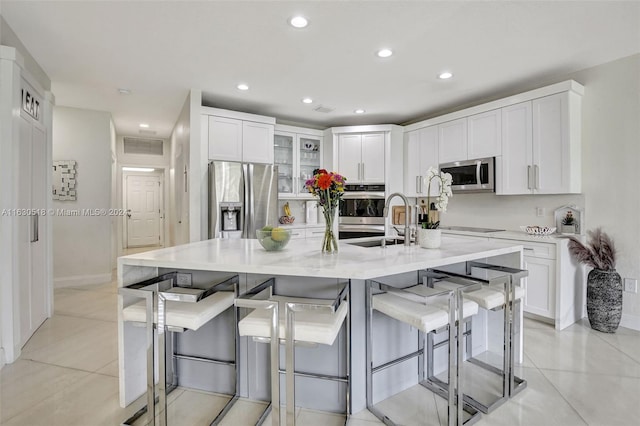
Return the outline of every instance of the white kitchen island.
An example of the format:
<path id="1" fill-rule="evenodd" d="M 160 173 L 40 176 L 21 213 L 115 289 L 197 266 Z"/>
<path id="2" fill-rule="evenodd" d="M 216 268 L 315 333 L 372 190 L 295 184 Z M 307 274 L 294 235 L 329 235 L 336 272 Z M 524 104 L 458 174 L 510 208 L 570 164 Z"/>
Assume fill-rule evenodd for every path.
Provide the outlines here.
<path id="1" fill-rule="evenodd" d="M 351 400 L 353 413 L 365 409 L 365 280 L 385 277 L 385 281 L 400 284 L 415 277 L 418 270 L 447 267 L 453 270 L 464 267 L 464 262 L 487 259 L 491 263 L 519 268 L 522 263 L 523 246 L 513 242 L 469 242 L 443 236 L 441 249 L 423 249 L 417 246 L 391 245 L 385 248 L 375 247 L 367 248 L 348 244 L 348 240 L 341 240 L 339 253 L 328 255 L 320 253 L 320 239 L 291 240 L 283 251 L 267 252 L 254 239 L 214 239 L 118 258 L 118 286 L 123 287 L 170 271 L 191 272 L 194 284 L 238 273 L 241 294 L 271 277 L 275 277 L 279 292 L 293 296 L 334 297 L 343 283 L 350 283 L 351 339 L 347 342 L 343 331 L 332 347 L 296 348 L 296 368 L 336 374 L 345 373 L 345 345 L 351 348 Z M 124 408 L 145 393 L 145 330 L 122 321 L 122 309 L 133 301 L 118 295 L 118 327 L 120 402 Z M 180 351 L 195 354 L 206 353 L 221 358 L 233 359 L 233 316 L 229 314 L 216 318 L 196 332 L 183 333 L 178 343 Z M 257 399 L 269 399 L 268 347 L 243 338 L 241 342 L 241 357 L 238 363 L 241 373 L 240 391 L 242 396 Z M 340 383 L 321 381 L 300 377 L 297 383 L 297 404 L 304 407 L 332 411 L 343 411 L 346 386 Z M 183 362 L 179 365 L 180 385 L 217 392 L 232 393 L 234 377 L 232 368 Z M 401 366 L 390 372 L 389 386 L 385 386 L 385 377 L 376 383 L 378 399 L 414 384 L 416 379 L 410 369 Z M 410 346 L 416 342 L 414 329 L 392 325 L 395 342 L 389 342 L 392 352 L 399 346 Z M 486 318 L 474 332 L 486 337 Z M 474 338 L 474 344 L 483 344 L 484 338 Z M 387 354 L 375 354 L 385 358 Z"/>

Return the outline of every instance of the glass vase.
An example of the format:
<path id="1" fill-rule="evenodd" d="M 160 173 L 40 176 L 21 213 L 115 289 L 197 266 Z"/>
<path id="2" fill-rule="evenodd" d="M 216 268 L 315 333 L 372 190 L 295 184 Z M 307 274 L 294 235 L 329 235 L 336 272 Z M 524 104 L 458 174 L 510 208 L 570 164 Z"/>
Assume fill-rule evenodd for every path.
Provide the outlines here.
<path id="1" fill-rule="evenodd" d="M 333 224 L 336 210 L 335 206 L 327 206 L 323 209 L 323 213 L 325 220 L 325 230 L 321 249 L 322 253 L 332 254 L 338 252 L 338 241 L 335 234 Z"/>

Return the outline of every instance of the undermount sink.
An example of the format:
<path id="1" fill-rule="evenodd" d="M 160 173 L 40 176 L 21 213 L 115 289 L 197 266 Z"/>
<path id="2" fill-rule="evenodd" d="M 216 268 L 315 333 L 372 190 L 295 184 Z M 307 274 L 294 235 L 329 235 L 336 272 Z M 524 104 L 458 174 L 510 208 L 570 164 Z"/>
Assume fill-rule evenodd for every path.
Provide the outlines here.
<path id="1" fill-rule="evenodd" d="M 371 241 L 361 241 L 347 242 L 346 244 L 359 246 L 360 247 L 381 247 L 381 240 L 373 240 Z M 400 244 L 404 244 L 404 240 L 397 238 L 385 238 L 385 242 L 387 246 L 392 245 Z"/>

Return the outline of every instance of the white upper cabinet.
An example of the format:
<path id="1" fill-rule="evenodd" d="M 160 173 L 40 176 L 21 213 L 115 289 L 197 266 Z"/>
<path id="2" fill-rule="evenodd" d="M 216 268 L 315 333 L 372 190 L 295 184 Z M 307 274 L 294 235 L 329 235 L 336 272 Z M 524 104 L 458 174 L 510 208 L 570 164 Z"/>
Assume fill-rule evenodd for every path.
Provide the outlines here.
<path id="1" fill-rule="evenodd" d="M 493 157 L 501 155 L 501 111 L 498 109 L 454 120 L 438 125 L 439 131 L 439 163 L 447 163 L 458 161 L 471 160 L 488 157 Z"/>
<path id="2" fill-rule="evenodd" d="M 533 150 L 532 115 L 532 101 L 528 101 L 507 107 L 502 109 L 502 156 L 501 160 L 502 180 L 502 187 L 498 193 L 503 195 L 532 193 L 531 178 L 531 173 Z"/>
<path id="3" fill-rule="evenodd" d="M 242 152 L 242 161 L 244 162 L 273 164 L 273 148 L 274 126 L 271 124 L 243 121 Z"/>
<path id="4" fill-rule="evenodd" d="M 501 110 L 497 109 L 483 113 L 472 115 L 467 118 L 467 133 L 468 137 L 467 144 L 467 156 L 469 160 L 490 157 L 495 157 L 501 155 L 502 143 L 501 114 Z"/>
<path id="5" fill-rule="evenodd" d="M 242 161 L 242 138 L 243 128 L 241 120 L 222 117 L 210 116 L 204 116 L 203 119 L 208 121 L 208 135 L 209 159 L 232 161 Z"/>
<path id="6" fill-rule="evenodd" d="M 210 160 L 217 160 L 273 164 L 273 141 L 275 118 L 265 117 L 233 111 L 223 110 L 203 107 L 202 124 L 203 138 L 208 144 L 208 156 Z"/>
<path id="7" fill-rule="evenodd" d="M 305 181 L 313 177 L 313 171 L 322 167 L 323 138 L 320 131 L 277 124 L 274 137 L 274 160 L 278 168 L 278 191 L 280 199 L 305 198 L 311 199 L 312 195 L 306 190 Z"/>
<path id="8" fill-rule="evenodd" d="M 338 148 L 338 172 L 347 178 L 347 183 L 351 184 L 366 183 L 385 183 L 385 138 L 384 133 L 365 133 L 363 134 L 343 134 L 339 135 Z"/>
<path id="9" fill-rule="evenodd" d="M 502 195 L 513 194 L 550 194 L 579 193 L 581 189 L 580 108 L 580 96 L 572 92 L 564 92 L 502 108 L 502 125 L 503 133 L 501 167 L 502 173 L 501 181 L 502 185 L 498 193 Z"/>
<path id="10" fill-rule="evenodd" d="M 467 117 L 451 121 L 438 125 L 439 151 L 439 163 L 447 163 L 457 161 L 468 160 L 467 139 Z"/>
<path id="11" fill-rule="evenodd" d="M 404 160 L 404 194 L 411 197 L 423 197 L 427 196 L 427 187 L 424 182 L 424 178 L 428 169 L 432 166 L 437 169 L 439 160 L 438 153 L 438 126 L 432 126 L 405 133 Z M 437 195 L 438 189 L 434 184 L 431 189 L 432 195 Z"/>

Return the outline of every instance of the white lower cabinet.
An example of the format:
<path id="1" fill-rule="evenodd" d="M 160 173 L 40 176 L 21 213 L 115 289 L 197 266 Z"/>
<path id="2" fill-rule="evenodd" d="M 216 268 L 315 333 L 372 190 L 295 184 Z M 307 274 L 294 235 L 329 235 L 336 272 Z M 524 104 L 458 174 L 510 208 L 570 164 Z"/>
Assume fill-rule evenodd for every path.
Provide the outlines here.
<path id="1" fill-rule="evenodd" d="M 323 236 L 325 228 L 324 225 L 318 226 L 302 226 L 290 228 L 291 227 L 285 227 L 285 229 L 291 229 L 291 239 L 319 238 Z"/>
<path id="2" fill-rule="evenodd" d="M 535 257 L 524 255 L 524 269 L 528 270 L 529 274 L 524 280 L 525 297 L 524 302 L 524 311 L 531 313 L 550 319 L 555 319 L 555 314 L 556 260 Z"/>
<path id="3" fill-rule="evenodd" d="M 445 231 L 444 235 L 450 241 L 458 242 L 469 241 L 493 241 L 504 243 L 523 244 L 523 261 L 522 268 L 528 271 L 528 276 L 522 280 L 522 285 L 525 291 L 524 302 L 524 312 L 535 318 L 551 322 L 555 325 L 556 330 L 562 330 L 584 317 L 586 313 L 585 303 L 586 298 L 585 277 L 584 267 L 575 263 L 568 252 L 568 239 L 550 238 L 544 242 L 533 241 L 523 236 L 522 240 L 517 237 L 505 238 L 505 234 L 517 235 L 511 232 L 488 235 L 453 234 Z"/>

